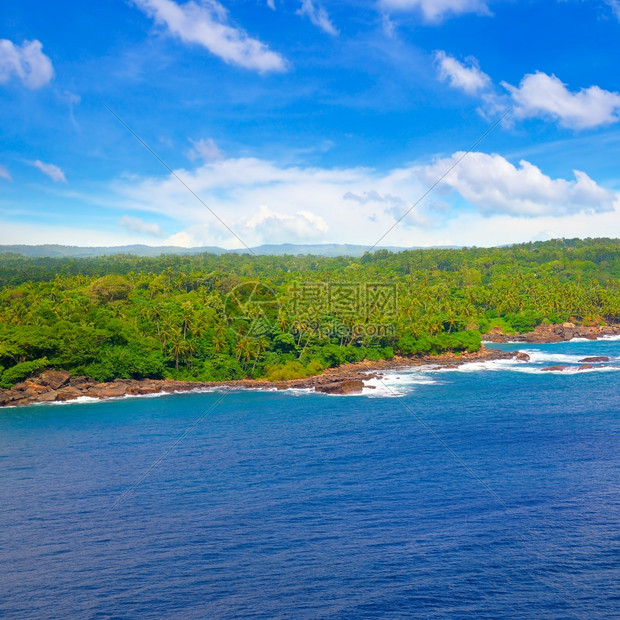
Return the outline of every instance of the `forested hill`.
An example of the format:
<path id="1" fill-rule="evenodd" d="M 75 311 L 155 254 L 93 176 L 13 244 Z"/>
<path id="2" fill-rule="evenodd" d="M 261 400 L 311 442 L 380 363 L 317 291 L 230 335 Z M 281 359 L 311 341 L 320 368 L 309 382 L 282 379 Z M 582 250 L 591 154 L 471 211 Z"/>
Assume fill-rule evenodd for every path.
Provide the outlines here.
<path id="1" fill-rule="evenodd" d="M 80 258 L 126 254 L 145 257 L 153 257 L 167 254 L 180 255 L 192 255 L 208 253 L 213 254 L 228 254 L 285 255 L 344 256 L 362 256 L 371 246 L 344 244 L 312 244 L 314 245 L 285 243 L 264 245 L 236 250 L 229 250 L 216 246 L 202 247 L 152 246 L 139 244 L 122 246 L 102 246 L 98 247 L 80 246 L 70 246 L 54 244 L 34 245 L 0 245 L 0 254 L 7 253 L 14 253 L 29 257 Z M 402 251 L 408 248 L 385 248 L 391 251 Z"/>
<path id="2" fill-rule="evenodd" d="M 620 240 L 610 239 L 575 239 L 532 243 L 502 248 L 412 250 L 396 253 L 383 250 L 357 258 L 346 257 L 219 255 L 210 254 L 145 257 L 122 255 L 87 258 L 31 258 L 9 253 L 0 256 L 0 386 L 8 386 L 46 365 L 105 380 L 117 377 L 170 377 L 203 380 L 225 380 L 252 376 L 274 379 L 302 376 L 349 361 L 389 357 L 396 352 L 407 354 L 478 349 L 482 334 L 494 327 L 526 333 L 542 322 L 613 323 L 620 321 Z"/>
<path id="3" fill-rule="evenodd" d="M 542 269 L 561 278 L 593 277 L 601 282 L 620 277 L 620 239 L 564 239 L 495 248 L 435 249 L 420 249 L 397 252 L 381 250 L 358 257 L 345 256 L 321 257 L 310 255 L 261 255 L 259 260 L 248 254 L 224 254 L 207 252 L 189 255 L 167 254 L 151 257 L 124 254 L 90 257 L 27 257 L 14 252 L 0 253 L 0 287 L 29 281 L 50 281 L 59 276 L 101 276 L 111 274 L 123 275 L 142 272 L 160 274 L 169 268 L 182 273 L 219 271 L 269 276 L 276 279 L 287 272 L 337 272 L 351 265 L 375 265 L 395 275 L 406 275 L 419 270 L 449 272 L 474 268 L 486 277 L 491 277 L 517 266 L 518 270 Z"/>

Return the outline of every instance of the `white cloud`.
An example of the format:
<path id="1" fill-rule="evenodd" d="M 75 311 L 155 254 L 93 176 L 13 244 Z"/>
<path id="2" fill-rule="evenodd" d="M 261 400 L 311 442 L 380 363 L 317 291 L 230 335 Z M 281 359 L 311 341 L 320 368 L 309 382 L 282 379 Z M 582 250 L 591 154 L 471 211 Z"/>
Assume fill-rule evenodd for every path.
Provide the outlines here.
<path id="1" fill-rule="evenodd" d="M 365 191 L 358 194 L 350 191 L 343 195 L 343 198 L 347 200 L 353 200 L 364 205 L 372 202 L 390 204 L 406 204 L 399 196 L 393 196 L 389 194 L 383 195 L 375 190 L 371 190 L 369 191 Z"/>
<path id="2" fill-rule="evenodd" d="M 286 70 L 286 62 L 280 55 L 272 51 L 263 43 L 250 37 L 241 29 L 230 25 L 226 9 L 215 0 L 203 0 L 200 4 L 191 0 L 182 5 L 170 0 L 134 0 L 135 4 L 159 24 L 166 26 L 170 33 L 187 43 L 199 44 L 226 62 L 261 72 L 282 71 Z"/>
<path id="3" fill-rule="evenodd" d="M 470 13 L 474 13 L 482 15 L 490 15 L 486 0 L 382 0 L 382 6 L 386 9 L 398 11 L 408 11 L 415 10 L 420 11 L 427 22 L 433 23 L 437 23 L 449 16 Z"/>
<path id="4" fill-rule="evenodd" d="M 608 91 L 594 85 L 572 93 L 557 76 L 538 71 L 524 76 L 517 88 L 505 82 L 500 82 L 509 94 L 500 94 L 495 91 L 490 77 L 481 70 L 476 59 L 472 57 L 467 58 L 468 66 L 439 50 L 435 55 L 439 78 L 452 86 L 470 95 L 479 95 L 482 101 L 482 105 L 479 111 L 485 118 L 494 118 L 512 106 L 512 115 L 504 124 L 509 124 L 512 119 L 540 118 L 557 122 L 562 126 L 577 130 L 593 128 L 620 122 L 620 93 Z"/>
<path id="5" fill-rule="evenodd" d="M 465 65 L 454 58 L 448 55 L 443 51 L 438 51 L 435 55 L 439 76 L 442 81 L 447 81 L 454 88 L 461 90 L 470 95 L 486 90 L 491 86 L 491 80 L 489 76 L 480 70 L 477 59 L 470 57 L 467 58 L 469 66 Z"/>
<path id="6" fill-rule="evenodd" d="M 208 245 L 221 245 L 231 248 L 237 248 L 241 246 L 240 239 L 249 247 L 265 243 L 310 242 L 324 239 L 330 228 L 322 217 L 314 213 L 306 211 L 298 211 L 292 214 L 277 212 L 262 205 L 252 215 L 241 217 L 231 222 L 233 230 L 240 238 L 226 238 L 222 236 L 222 230 L 215 227 L 213 221 L 193 224 L 167 238 L 163 243 L 167 245 L 175 245 L 185 247 L 198 247 Z"/>
<path id="7" fill-rule="evenodd" d="M 300 210 L 291 215 L 284 213 L 278 213 L 261 204 L 257 213 L 248 218 L 244 223 L 244 228 L 249 231 L 258 232 L 262 238 L 268 238 L 274 242 L 309 240 L 323 237 L 329 231 L 329 227 L 322 217 L 308 211 Z"/>
<path id="8" fill-rule="evenodd" d="M 611 124 L 620 120 L 620 93 L 607 91 L 595 86 L 584 88 L 577 92 L 572 92 L 554 75 L 550 76 L 542 72 L 524 75 L 518 88 L 505 82 L 501 83 L 509 92 L 514 104 L 514 115 L 518 118 L 550 118 L 557 121 L 563 126 L 575 129 L 586 129 Z"/>
<path id="9" fill-rule="evenodd" d="M 611 9 L 616 18 L 620 21 L 620 1 L 618 0 L 604 0 L 605 2 Z"/>
<path id="10" fill-rule="evenodd" d="M 190 143 L 192 144 L 192 148 L 186 152 L 186 156 L 192 161 L 200 159 L 208 162 L 222 158 L 222 153 L 212 138 L 195 140 L 189 138 Z"/>
<path id="11" fill-rule="evenodd" d="M 584 172 L 574 170 L 574 180 L 554 179 L 546 175 L 536 166 L 524 160 L 520 161 L 518 168 L 498 154 L 491 155 L 479 152 L 468 154 L 447 176 L 441 183 L 453 189 L 483 214 L 507 214 L 531 217 L 547 215 L 562 215 L 583 212 L 603 212 L 613 210 L 616 197 L 612 192 L 598 185 Z M 448 158 L 441 159 L 422 170 L 427 182 L 432 183 L 440 177 L 464 155 L 461 151 Z"/>
<path id="12" fill-rule="evenodd" d="M 157 224 L 144 221 L 141 218 L 125 215 L 119 219 L 118 224 L 131 232 L 157 237 L 162 237 L 164 233 L 161 227 Z"/>
<path id="13" fill-rule="evenodd" d="M 347 191 L 358 187 L 364 178 L 363 172 L 355 170 L 327 170 L 315 168 L 280 167 L 270 162 L 252 158 L 218 160 L 207 163 L 192 171 L 176 170 L 177 174 L 249 245 L 303 238 L 322 239 L 332 228 L 327 223 L 327 215 L 342 229 L 351 228 L 350 208 L 334 214 L 344 203 L 342 196 Z M 239 241 L 173 177 L 146 179 L 141 182 L 118 182 L 114 188 L 121 197 L 123 208 L 155 212 L 176 218 L 192 238 L 192 245 L 223 245 L 227 247 L 239 247 Z"/>
<path id="14" fill-rule="evenodd" d="M 394 39 L 396 35 L 396 24 L 392 21 L 391 17 L 387 12 L 383 12 L 381 16 L 381 20 L 382 30 L 385 36 L 391 39 Z"/>
<path id="15" fill-rule="evenodd" d="M 462 154 L 457 152 L 449 157 L 385 171 L 368 168 L 323 168 L 282 166 L 255 158 L 229 158 L 202 164 L 191 170 L 174 171 L 250 246 L 276 242 L 353 243 L 373 245 Z M 583 172 L 575 172 L 567 178 L 550 177 L 527 160 L 513 164 L 501 156 L 476 152 L 468 155 L 433 193 L 418 205 L 382 240 L 381 245 L 404 246 L 470 245 L 487 246 L 554 237 L 602 237 L 620 228 L 620 196 L 607 190 Z M 167 239 L 157 238 L 157 245 L 242 247 L 241 243 L 171 175 L 150 178 L 126 177 L 105 188 L 106 199 L 80 196 L 81 201 L 102 205 L 97 212 L 97 231 L 87 218 L 73 220 L 70 226 L 52 226 L 33 216 L 29 222 L 11 222 L 6 211 L 0 222 L 0 243 L 57 243 L 95 245 L 114 245 L 144 242 L 144 234 L 118 226 L 118 218 L 126 213 L 144 213 L 144 221 L 156 220 L 150 214 L 164 215 L 174 222 L 176 233 Z M 106 228 L 102 216 L 112 213 Z"/>
<path id="16" fill-rule="evenodd" d="M 276 10 L 275 1 L 276 0 L 266 0 L 266 3 L 269 8 L 274 11 Z"/>
<path id="17" fill-rule="evenodd" d="M 339 33 L 338 29 L 332 23 L 324 7 L 319 4 L 315 4 L 313 0 L 301 0 L 301 7 L 297 12 L 299 15 L 308 17 L 312 24 L 318 27 L 325 32 L 333 36 L 337 36 Z"/>
<path id="18" fill-rule="evenodd" d="M 42 51 L 42 43 L 37 40 L 23 42 L 21 46 L 17 46 L 9 40 L 0 39 L 0 83 L 5 83 L 14 77 L 18 78 L 29 89 L 39 89 L 51 81 L 54 75 L 54 70 L 51 60 Z"/>
<path id="19" fill-rule="evenodd" d="M 457 154 L 422 165 L 410 165 L 384 172 L 367 168 L 321 168 L 284 166 L 254 158 L 228 158 L 202 164 L 192 170 L 177 170 L 176 174 L 249 246 L 285 241 L 340 242 L 372 244 L 400 218 L 409 208 L 462 154 Z M 435 193 L 413 209 L 383 243 L 391 245 L 445 245 L 464 243 L 483 245 L 530 239 L 523 231 L 564 230 L 560 224 L 571 218 L 585 223 L 580 236 L 597 233 L 604 214 L 613 212 L 618 197 L 579 170 L 567 179 L 550 177 L 528 161 L 522 161 L 515 165 L 499 155 L 471 152 L 445 180 Z M 217 245 L 229 248 L 240 248 L 240 242 L 172 176 L 118 181 L 112 188 L 117 208 L 161 214 L 176 220 L 179 232 L 165 242 L 177 245 Z M 479 232 L 459 228 L 457 222 L 477 221 L 483 230 L 488 230 L 487 221 L 502 217 L 515 223 L 514 229 L 484 239 Z M 535 222 L 545 219 L 544 227 Z"/>
<path id="20" fill-rule="evenodd" d="M 81 97 L 78 95 L 69 91 L 65 90 L 61 95 L 62 99 L 66 102 L 69 108 L 69 113 L 70 119 L 73 125 L 77 128 L 79 127 L 74 114 L 75 107 L 81 103 Z"/>
<path id="21" fill-rule="evenodd" d="M 51 178 L 55 182 L 66 182 L 66 178 L 64 173 L 57 165 L 45 163 L 37 160 L 33 162 L 32 161 L 32 165 Z"/>
<path id="22" fill-rule="evenodd" d="M 10 181 L 12 181 L 12 177 L 9 171 L 5 166 L 1 165 L 0 166 L 0 178 Z"/>
<path id="23" fill-rule="evenodd" d="M 192 247 L 199 247 L 204 244 L 200 241 L 196 241 L 197 237 L 187 231 L 181 231 L 169 237 L 164 241 L 163 240 L 162 245 L 167 246 L 173 246 L 189 248 Z"/>

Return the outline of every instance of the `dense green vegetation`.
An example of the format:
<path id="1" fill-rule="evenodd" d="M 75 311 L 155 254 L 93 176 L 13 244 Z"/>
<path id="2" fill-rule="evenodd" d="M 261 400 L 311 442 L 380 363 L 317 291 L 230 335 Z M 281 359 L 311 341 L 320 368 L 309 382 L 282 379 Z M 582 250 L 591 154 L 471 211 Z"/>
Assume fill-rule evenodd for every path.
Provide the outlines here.
<path id="1" fill-rule="evenodd" d="M 7 387 L 47 365 L 106 380 L 118 377 L 168 377 L 202 380 L 226 380 L 249 377 L 277 380 L 309 375 L 346 362 L 389 357 L 396 353 L 414 354 L 477 350 L 483 333 L 494 327 L 526 333 L 542 322 L 613 323 L 620 320 L 620 240 L 597 240 L 560 240 L 493 249 L 419 250 L 394 254 L 382 250 L 359 259 L 304 256 L 195 255 L 148 258 L 125 255 L 91 258 L 28 258 L 15 254 L 0 254 L 0 387 Z"/>

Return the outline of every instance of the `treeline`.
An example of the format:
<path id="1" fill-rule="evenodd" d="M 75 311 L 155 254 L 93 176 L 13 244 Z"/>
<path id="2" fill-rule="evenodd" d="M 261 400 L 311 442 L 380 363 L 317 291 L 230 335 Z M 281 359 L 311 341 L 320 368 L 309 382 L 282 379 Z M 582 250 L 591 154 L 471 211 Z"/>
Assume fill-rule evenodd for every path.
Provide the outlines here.
<path id="1" fill-rule="evenodd" d="M 497 326 L 508 332 L 528 332 L 541 322 L 613 323 L 620 320 L 620 241 L 608 239 L 561 240 L 490 249 L 422 250 L 393 253 L 384 250 L 355 259 L 350 257 L 203 255 L 148 258 L 125 255 L 81 259 L 27 258 L 14 254 L 0 256 L 0 386 L 7 387 L 42 367 L 51 366 L 105 380 L 117 377 L 169 377 L 200 380 L 226 380 L 248 377 L 278 379 L 306 376 L 346 362 L 390 357 L 395 353 L 414 354 L 477 350 L 483 334 Z"/>
<path id="2" fill-rule="evenodd" d="M 268 277 L 280 281 L 286 273 L 318 272 L 323 275 L 340 271 L 349 265 L 358 263 L 386 270 L 396 275 L 406 275 L 420 271 L 454 272 L 467 268 L 479 271 L 485 283 L 498 275 L 509 273 L 515 266 L 530 271 L 541 270 L 562 280 L 592 278 L 602 283 L 610 279 L 620 279 L 620 239 L 561 239 L 517 245 L 501 248 L 430 249 L 393 253 L 386 250 L 378 250 L 359 259 L 348 257 L 286 256 L 262 256 L 258 259 L 248 254 L 230 254 L 164 255 L 157 257 L 142 257 L 126 254 L 86 258 L 28 258 L 16 253 L 0 253 L 0 287 L 15 285 L 30 281 L 53 281 L 58 276 L 69 277 L 80 276 L 127 275 L 133 273 L 150 273 L 158 275 L 169 269 L 187 274 L 218 272 L 250 277 Z"/>

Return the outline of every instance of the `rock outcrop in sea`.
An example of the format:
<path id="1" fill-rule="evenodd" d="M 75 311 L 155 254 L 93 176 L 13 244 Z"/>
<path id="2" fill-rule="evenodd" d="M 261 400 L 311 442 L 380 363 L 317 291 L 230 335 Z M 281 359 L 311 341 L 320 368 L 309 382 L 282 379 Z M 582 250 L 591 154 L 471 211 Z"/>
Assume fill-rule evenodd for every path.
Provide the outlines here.
<path id="1" fill-rule="evenodd" d="M 578 326 L 569 322 L 557 325 L 545 324 L 538 325 L 532 332 L 521 334 L 506 334 L 499 329 L 495 329 L 484 335 L 485 340 L 498 343 L 515 342 L 525 342 L 541 344 L 567 341 L 577 338 L 583 338 L 591 340 L 595 340 L 607 336 L 616 336 L 620 335 L 620 325 Z"/>

